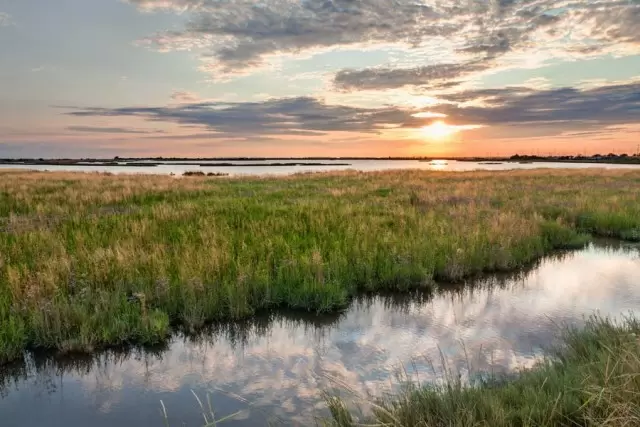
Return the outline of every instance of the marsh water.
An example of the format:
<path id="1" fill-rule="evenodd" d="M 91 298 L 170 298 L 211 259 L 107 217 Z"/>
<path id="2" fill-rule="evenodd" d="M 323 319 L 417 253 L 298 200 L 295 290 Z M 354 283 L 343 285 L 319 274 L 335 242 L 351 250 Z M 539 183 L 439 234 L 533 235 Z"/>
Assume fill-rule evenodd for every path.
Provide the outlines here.
<path id="1" fill-rule="evenodd" d="M 449 160 L 445 161 L 393 160 L 322 160 L 322 166 L 304 165 L 292 165 L 301 161 L 291 160 L 276 161 L 281 166 L 269 166 L 270 161 L 244 161 L 220 161 L 162 162 L 165 164 L 145 166 L 126 166 L 124 161 L 122 166 L 95 165 L 91 166 L 83 165 L 40 165 L 0 164 L 0 169 L 21 169 L 45 171 L 71 171 L 149 174 L 180 175 L 187 171 L 201 171 L 207 173 L 223 173 L 231 175 L 287 175 L 296 173 L 311 172 L 344 171 L 344 170 L 373 171 L 404 169 L 411 169 L 449 171 L 455 172 L 477 170 L 500 170 L 546 168 L 608 168 L 640 168 L 640 165 L 626 164 L 584 163 L 563 163 L 543 162 L 529 163 L 507 162 L 473 162 Z M 199 163 L 206 163 L 211 165 L 217 163 L 231 163 L 236 166 L 211 166 L 201 167 Z M 252 166 L 241 166 L 249 164 Z"/>
<path id="2" fill-rule="evenodd" d="M 204 423 L 196 396 L 207 406 L 207 395 L 219 418 L 240 411 L 237 416 L 221 425 L 242 426 L 267 425 L 269 421 L 279 421 L 281 425 L 312 425 L 314 417 L 326 415 L 320 392 L 345 385 L 363 395 L 378 395 L 395 387 L 401 370 L 423 382 L 441 380 L 444 367 L 465 377 L 483 372 L 503 372 L 533 365 L 555 341 L 563 325 L 580 325 L 592 313 L 617 317 L 640 309 L 640 250 L 638 245 L 599 241 L 582 250 L 549 256 L 525 271 L 507 275 L 488 276 L 456 287 L 444 287 L 431 295 L 379 296 L 358 298 L 344 313 L 324 316 L 278 313 L 240 323 L 213 326 L 199 337 L 175 336 L 164 348 L 102 352 L 93 356 L 57 357 L 26 355 L 23 362 L 0 369 L 0 417 L 2 426 L 130 427 L 165 426 L 162 403 L 171 426 L 200 426 Z"/>

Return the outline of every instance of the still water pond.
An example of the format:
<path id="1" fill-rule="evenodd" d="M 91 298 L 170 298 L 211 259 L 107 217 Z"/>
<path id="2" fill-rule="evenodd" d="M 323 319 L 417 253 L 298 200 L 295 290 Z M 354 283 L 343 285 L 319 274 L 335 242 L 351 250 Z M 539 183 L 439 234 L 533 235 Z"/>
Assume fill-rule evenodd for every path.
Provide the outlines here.
<path id="1" fill-rule="evenodd" d="M 188 171 L 201 171 L 207 173 L 225 173 L 231 175 L 286 175 L 305 172 L 319 172 L 353 170 L 366 172 L 387 170 L 406 169 L 449 171 L 456 172 L 478 170 L 499 170 L 549 168 L 565 168 L 576 169 L 593 168 L 622 169 L 635 168 L 640 169 L 640 165 L 626 164 L 584 163 L 559 163 L 543 162 L 529 163 L 507 162 L 464 162 L 452 160 L 446 161 L 390 160 L 323 160 L 321 166 L 307 165 L 293 165 L 300 161 L 289 160 L 276 161 L 281 166 L 267 166 L 273 161 L 241 161 L 223 162 L 205 161 L 211 165 L 218 163 L 231 163 L 236 166 L 198 166 L 204 161 L 180 162 L 167 162 L 155 166 L 61 165 L 25 165 L 15 164 L 7 165 L 0 164 L 0 169 L 23 169 L 45 171 L 70 171 L 124 173 L 129 174 L 174 174 L 179 176 Z"/>
<path id="2" fill-rule="evenodd" d="M 438 379 L 442 353 L 451 368 L 466 376 L 469 365 L 473 371 L 503 371 L 531 365 L 556 338 L 561 324 L 581 324 L 585 316 L 597 311 L 603 315 L 619 316 L 640 309 L 640 251 L 637 245 L 600 242 L 582 250 L 544 259 L 527 271 L 507 276 L 492 276 L 453 290 L 442 290 L 431 296 L 365 298 L 357 301 L 343 314 L 326 317 L 279 314 L 245 323 L 217 327 L 198 339 L 176 336 L 165 348 L 152 351 L 108 352 L 85 358 L 62 359 L 25 357 L 25 362 L 0 372 L 0 418 L 2 426 L 128 427 L 164 426 L 160 401 L 164 402 L 171 426 L 202 426 L 202 418 L 193 391 L 206 403 L 207 392 L 220 417 L 245 409 L 239 416 L 223 425 L 248 426 L 265 425 L 276 417 L 285 425 L 313 425 L 313 416 L 324 415 L 320 391 L 332 385 L 328 377 L 338 378 L 359 392 L 377 394 L 389 389 L 400 367 L 404 366 L 416 372 L 421 381 Z"/>

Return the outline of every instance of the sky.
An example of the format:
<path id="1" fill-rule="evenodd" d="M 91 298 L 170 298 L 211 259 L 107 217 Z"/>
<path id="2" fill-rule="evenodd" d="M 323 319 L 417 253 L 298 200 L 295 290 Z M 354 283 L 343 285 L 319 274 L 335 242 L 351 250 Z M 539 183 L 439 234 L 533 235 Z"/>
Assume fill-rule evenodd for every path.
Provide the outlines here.
<path id="1" fill-rule="evenodd" d="M 79 0 L 0 0 L 0 157 L 109 157 L 180 156 L 184 157 L 419 156 L 473 156 L 477 155 L 635 153 L 640 143 L 640 0 Z"/>

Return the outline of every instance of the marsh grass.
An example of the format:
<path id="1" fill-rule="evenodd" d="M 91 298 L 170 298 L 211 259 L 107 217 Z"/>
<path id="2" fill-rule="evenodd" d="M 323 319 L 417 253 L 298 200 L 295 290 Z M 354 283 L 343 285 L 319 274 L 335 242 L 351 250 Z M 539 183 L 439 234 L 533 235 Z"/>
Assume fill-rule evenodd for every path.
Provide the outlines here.
<path id="1" fill-rule="evenodd" d="M 366 173 L 351 172 L 300 175 L 278 178 L 224 178 L 196 176 L 181 180 L 166 176 L 0 172 L 0 362 L 18 357 L 25 348 L 47 348 L 65 351 L 89 351 L 97 347 L 129 343 L 150 344 L 162 342 L 175 326 L 195 331 L 212 321 L 240 319 L 276 307 L 327 313 L 345 307 L 353 296 L 363 292 L 405 292 L 415 288 L 433 289 L 436 282 L 457 282 L 479 273 L 519 269 L 553 250 L 582 246 L 592 235 L 635 238 L 640 225 L 640 172 L 599 170 L 559 171 L 534 171 L 444 173 L 417 171 Z"/>
<path id="2" fill-rule="evenodd" d="M 367 411 L 357 411 L 342 398 L 334 394 L 327 394 L 326 399 L 332 418 L 323 424 L 342 427 L 359 426 L 391 426 L 398 427 L 421 426 L 435 427 L 444 426 L 456 427 L 479 426 L 640 426 L 640 323 L 632 317 L 618 323 L 599 317 L 590 317 L 584 329 L 569 328 L 564 332 L 563 345 L 530 370 L 524 370 L 508 377 L 489 376 L 479 383 L 471 386 L 463 385 L 457 376 L 448 375 L 441 386 L 408 383 L 398 395 L 381 400 L 364 403 L 361 398 L 356 406 L 367 405 L 373 415 L 364 415 Z"/>

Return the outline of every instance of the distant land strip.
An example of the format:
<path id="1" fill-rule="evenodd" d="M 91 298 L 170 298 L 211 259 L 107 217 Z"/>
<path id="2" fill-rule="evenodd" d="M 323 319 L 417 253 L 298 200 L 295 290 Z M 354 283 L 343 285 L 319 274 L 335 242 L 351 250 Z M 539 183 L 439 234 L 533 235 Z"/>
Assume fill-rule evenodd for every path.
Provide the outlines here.
<path id="1" fill-rule="evenodd" d="M 151 167 L 161 165 L 181 165 L 207 167 L 246 167 L 269 166 L 350 166 L 349 161 L 422 161 L 445 160 L 468 162 L 518 162 L 523 163 L 542 162 L 565 163 L 601 163 L 624 164 L 640 164 L 640 153 L 632 154 L 618 154 L 611 153 L 604 155 L 600 154 L 588 155 L 550 155 L 546 156 L 536 155 L 521 155 L 517 154 L 509 157 L 490 156 L 444 157 L 423 157 L 419 156 L 407 157 L 216 157 L 202 157 L 198 158 L 178 157 L 135 157 L 91 158 L 72 159 L 68 158 L 47 159 L 41 158 L 0 158 L 0 164 L 17 165 L 59 165 L 131 167 Z M 200 161 L 204 163 L 182 163 Z M 344 163 L 322 163 L 327 161 Z M 252 162 L 250 163 L 235 163 L 237 162 Z"/>
<path id="2" fill-rule="evenodd" d="M 298 162 L 288 163 L 276 162 L 266 163 L 262 162 L 256 163 L 232 163 L 228 162 L 218 163 L 197 163 L 171 162 L 120 162 L 92 160 L 88 161 L 88 160 L 71 161 L 67 160 L 59 161 L 54 160 L 48 161 L 28 161 L 0 160 L 0 164 L 17 165 L 31 165 L 54 166 L 76 166 L 99 167 L 103 166 L 114 167 L 155 167 L 161 165 L 173 165 L 200 167 L 270 167 L 293 166 L 350 166 L 350 163 L 332 163 L 310 162 Z"/>

